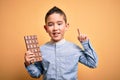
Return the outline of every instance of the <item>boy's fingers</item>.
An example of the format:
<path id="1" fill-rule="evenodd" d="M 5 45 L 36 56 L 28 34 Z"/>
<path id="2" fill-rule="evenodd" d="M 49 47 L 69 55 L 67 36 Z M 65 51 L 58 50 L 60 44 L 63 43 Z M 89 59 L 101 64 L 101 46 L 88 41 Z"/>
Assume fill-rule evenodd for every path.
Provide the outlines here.
<path id="1" fill-rule="evenodd" d="M 27 55 L 31 55 L 34 54 L 30 51 L 28 51 L 24 54 Z"/>
<path id="2" fill-rule="evenodd" d="M 78 27 L 77 32 L 78 30 L 78 35 L 80 35 L 80 31 Z"/>

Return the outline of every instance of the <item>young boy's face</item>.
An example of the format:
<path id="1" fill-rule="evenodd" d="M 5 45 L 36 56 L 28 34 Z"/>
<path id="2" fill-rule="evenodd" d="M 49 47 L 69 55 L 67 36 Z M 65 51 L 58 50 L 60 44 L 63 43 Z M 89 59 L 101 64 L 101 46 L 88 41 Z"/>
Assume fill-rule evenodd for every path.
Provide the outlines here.
<path id="1" fill-rule="evenodd" d="M 46 31 L 50 36 L 53 41 L 57 42 L 64 38 L 64 34 L 66 30 L 67 30 L 69 25 L 66 23 L 65 24 L 64 16 L 58 13 L 54 13 L 50 15 L 49 15 L 47 19 L 46 24 L 44 27 Z"/>

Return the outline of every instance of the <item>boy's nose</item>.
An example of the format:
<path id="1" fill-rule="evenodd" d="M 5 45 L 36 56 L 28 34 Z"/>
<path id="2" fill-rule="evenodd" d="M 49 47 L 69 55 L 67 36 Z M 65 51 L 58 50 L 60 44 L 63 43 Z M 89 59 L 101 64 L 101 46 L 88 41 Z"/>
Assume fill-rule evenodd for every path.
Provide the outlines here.
<path id="1" fill-rule="evenodd" d="M 60 29 L 59 28 L 59 26 L 58 25 L 54 25 L 54 30 Z"/>

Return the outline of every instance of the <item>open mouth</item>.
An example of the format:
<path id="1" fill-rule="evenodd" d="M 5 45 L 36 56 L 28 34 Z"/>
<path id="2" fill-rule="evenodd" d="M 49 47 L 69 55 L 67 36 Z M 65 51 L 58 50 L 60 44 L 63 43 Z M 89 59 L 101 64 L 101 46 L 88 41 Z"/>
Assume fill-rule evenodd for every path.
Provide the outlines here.
<path id="1" fill-rule="evenodd" d="M 57 37 L 61 34 L 59 32 L 56 32 L 52 33 L 54 37 Z"/>

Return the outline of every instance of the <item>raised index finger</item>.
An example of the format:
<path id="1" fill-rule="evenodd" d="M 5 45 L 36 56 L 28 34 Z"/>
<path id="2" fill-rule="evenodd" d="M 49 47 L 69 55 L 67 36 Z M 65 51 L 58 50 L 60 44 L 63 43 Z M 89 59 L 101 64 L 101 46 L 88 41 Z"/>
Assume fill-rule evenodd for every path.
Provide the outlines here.
<path id="1" fill-rule="evenodd" d="M 79 36 L 80 34 L 80 32 L 79 27 L 77 30 Z"/>

